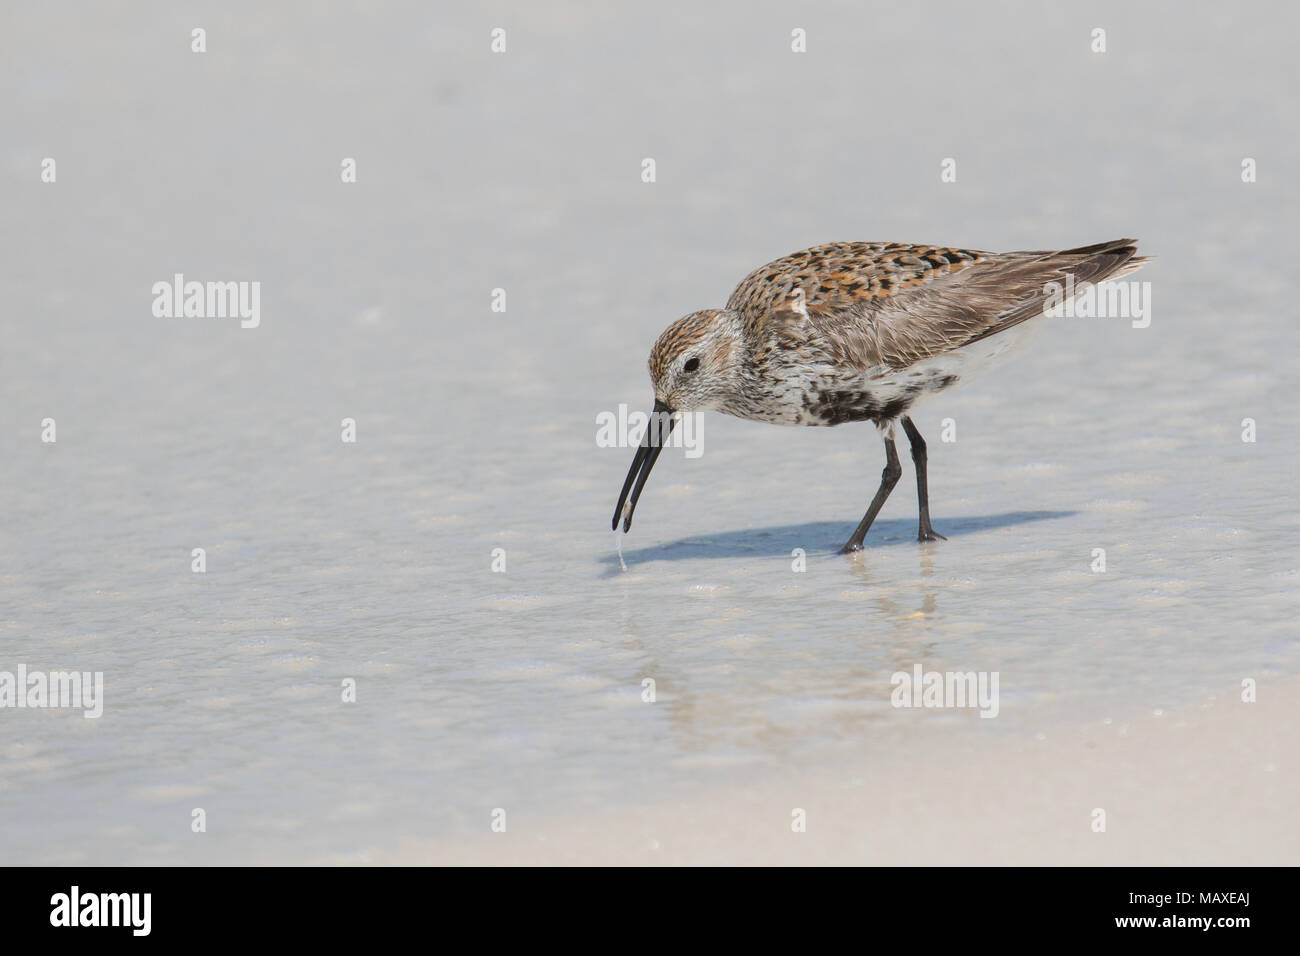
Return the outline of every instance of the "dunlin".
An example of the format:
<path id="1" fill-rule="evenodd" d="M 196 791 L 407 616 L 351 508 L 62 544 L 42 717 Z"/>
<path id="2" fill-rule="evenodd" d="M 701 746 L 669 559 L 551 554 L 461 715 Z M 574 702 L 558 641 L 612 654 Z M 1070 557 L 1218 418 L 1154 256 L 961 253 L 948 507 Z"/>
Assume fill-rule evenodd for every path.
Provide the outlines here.
<path id="1" fill-rule="evenodd" d="M 957 385 L 1022 338 L 1028 321 L 1042 315 L 1062 288 L 1081 294 L 1088 285 L 1130 274 L 1147 260 L 1136 256 L 1135 240 L 1122 239 L 1069 250 L 992 253 L 899 243 L 842 242 L 820 245 L 771 262 L 745 277 L 723 308 L 697 311 L 671 324 L 656 341 L 649 358 L 655 412 L 622 487 L 612 524 L 628 531 L 640 495 L 678 412 L 711 409 L 747 419 L 778 424 L 825 426 L 861 421 L 875 422 L 885 442 L 886 462 L 879 489 L 842 552 L 860 551 L 869 528 L 902 473 L 893 437 L 899 423 L 908 437 L 916 471 L 921 542 L 943 538 L 930 527 L 925 442 L 907 412 L 916 401 Z"/>

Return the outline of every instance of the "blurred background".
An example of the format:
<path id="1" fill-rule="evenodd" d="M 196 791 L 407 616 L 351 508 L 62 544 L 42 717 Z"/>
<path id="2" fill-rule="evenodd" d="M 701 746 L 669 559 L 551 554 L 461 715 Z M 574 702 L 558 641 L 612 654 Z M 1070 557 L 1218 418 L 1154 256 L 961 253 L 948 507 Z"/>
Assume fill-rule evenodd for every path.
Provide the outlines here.
<path id="1" fill-rule="evenodd" d="M 741 813 L 720 820 L 685 808 L 785 786 L 770 826 L 789 834 L 789 809 L 840 792 L 824 859 L 867 859 L 879 824 L 869 799 L 906 781 L 920 754 L 978 753 L 987 773 L 1036 772 L 1029 742 L 1174 711 L 1297 673 L 1295 304 L 1288 235 L 1298 220 L 1294 9 L 1274 4 L 764 3 L 162 3 L 6 5 L 0 17 L 0 234 L 3 343 L 0 347 L 0 669 L 104 671 L 105 712 L 0 710 L 0 859 L 10 863 L 341 862 L 475 860 L 495 807 L 508 809 L 513 846 L 563 831 L 541 858 L 587 860 L 586 831 L 608 848 L 684 845 L 689 827 L 730 828 L 714 859 L 732 859 L 761 838 Z M 870 425 L 794 430 L 707 416 L 701 459 L 666 453 L 643 496 L 621 568 L 608 521 L 633 450 L 596 447 L 597 414 L 650 408 L 647 350 L 664 325 L 691 310 L 720 306 L 746 272 L 784 253 L 829 240 L 913 241 L 989 250 L 1075 246 L 1136 235 L 1153 297 L 1148 329 L 1122 318 L 1052 319 L 1032 347 L 988 376 L 914 411 L 929 444 L 932 512 L 947 542 L 918 547 L 910 466 L 859 557 L 834 556 L 874 493 L 884 455 Z M 889 674 L 914 666 L 1001 673 L 1000 718 L 891 709 Z M 152 285 L 173 277 L 261 283 L 261 320 L 154 317 Z M 964 833 L 963 852 L 1008 853 L 1006 806 L 967 807 L 941 779 L 921 784 L 928 822 Z M 1204 801 L 1240 862 L 1293 851 L 1296 836 L 1234 798 Z M 1103 764 L 1087 784 L 1149 808 L 1215 774 L 1209 754 L 1177 776 L 1120 783 Z M 1164 832 L 1128 848 L 1146 863 L 1194 859 L 1205 831 L 1156 813 Z M 1066 796 L 1043 793 L 1037 851 L 1093 860 L 1056 821 Z M 1272 805 L 1278 769 L 1243 786 Z M 356 444 L 340 441 L 341 419 L 356 419 Z M 44 418 L 57 421 L 57 444 L 40 441 Z M 193 809 L 206 810 L 207 833 L 190 832 Z M 653 840 L 632 822 L 657 814 Z"/>

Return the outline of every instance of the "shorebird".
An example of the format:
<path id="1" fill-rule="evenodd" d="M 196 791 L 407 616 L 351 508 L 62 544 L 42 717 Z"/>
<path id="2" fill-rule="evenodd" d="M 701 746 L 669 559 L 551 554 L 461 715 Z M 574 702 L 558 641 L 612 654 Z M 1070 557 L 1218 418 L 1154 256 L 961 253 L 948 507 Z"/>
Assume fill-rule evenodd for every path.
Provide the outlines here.
<path id="1" fill-rule="evenodd" d="M 629 531 L 637 501 L 679 412 L 710 409 L 750 420 L 788 425 L 830 426 L 859 421 L 873 421 L 885 441 L 886 465 L 868 510 L 841 551 L 859 551 L 870 527 L 902 473 L 893 437 L 899 423 L 908 438 L 917 478 L 920 542 L 944 538 L 930 526 L 926 443 L 907 412 L 916 401 L 951 388 L 1021 341 L 1028 321 L 1093 284 L 1130 274 L 1147 260 L 1136 256 L 1136 240 L 1121 239 L 1068 250 L 995 253 L 900 243 L 839 242 L 820 245 L 780 258 L 750 273 L 733 292 L 724 309 L 703 309 L 675 321 L 657 338 L 648 361 L 654 389 L 653 414 L 620 493 L 611 527 Z"/>

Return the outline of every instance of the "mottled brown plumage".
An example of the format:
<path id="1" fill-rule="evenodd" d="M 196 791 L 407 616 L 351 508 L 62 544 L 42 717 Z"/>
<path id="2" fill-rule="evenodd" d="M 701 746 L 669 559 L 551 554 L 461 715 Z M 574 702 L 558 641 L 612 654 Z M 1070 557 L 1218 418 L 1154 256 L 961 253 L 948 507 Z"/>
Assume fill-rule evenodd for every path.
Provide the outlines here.
<path id="1" fill-rule="evenodd" d="M 750 273 L 733 292 L 724 308 L 697 311 L 671 324 L 656 342 L 648 360 L 658 409 L 680 411 L 711 408 L 744 418 L 781 424 L 833 425 L 854 421 L 874 421 L 884 434 L 892 463 L 894 423 L 903 422 L 921 469 L 925 444 L 904 414 L 917 399 L 953 386 L 1014 343 L 1008 331 L 1041 314 L 1063 288 L 1079 294 L 1091 284 L 1127 275 L 1142 265 L 1134 240 L 1123 239 L 1070 250 L 994 253 L 925 245 L 855 242 L 829 243 L 784 256 Z M 638 455 L 620 498 L 617 522 L 634 479 L 641 474 L 629 504 L 634 505 L 659 449 L 650 447 Z M 932 534 L 923 502 L 922 537 Z M 623 524 L 630 527 L 631 507 Z"/>

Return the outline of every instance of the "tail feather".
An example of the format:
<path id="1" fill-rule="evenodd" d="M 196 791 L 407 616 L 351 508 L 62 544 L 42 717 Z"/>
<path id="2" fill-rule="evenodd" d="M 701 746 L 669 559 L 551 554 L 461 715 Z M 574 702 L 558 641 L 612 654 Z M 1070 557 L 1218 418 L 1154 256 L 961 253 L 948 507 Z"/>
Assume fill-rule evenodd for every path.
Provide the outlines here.
<path id="1" fill-rule="evenodd" d="M 1137 271 L 1150 258 L 1137 256 L 1137 240 L 1126 238 L 1054 253 L 1047 253 L 1046 258 L 1060 262 L 1063 270 L 1073 274 L 1076 286 L 1086 282 L 1096 283 Z M 1076 262 L 1077 266 L 1072 270 L 1069 264 Z"/>
<path id="2" fill-rule="evenodd" d="M 1013 255 L 1023 258 L 1023 265 L 1017 269 L 1041 279 L 1039 291 L 999 314 L 998 321 L 965 343 L 969 344 L 994 335 L 1042 313 L 1050 302 L 1049 283 L 1056 283 L 1063 287 L 1071 282 L 1076 294 L 1082 293 L 1087 286 L 1128 275 L 1139 270 L 1150 258 L 1137 255 L 1137 240 L 1125 238 L 1067 250 L 1022 252 Z"/>

